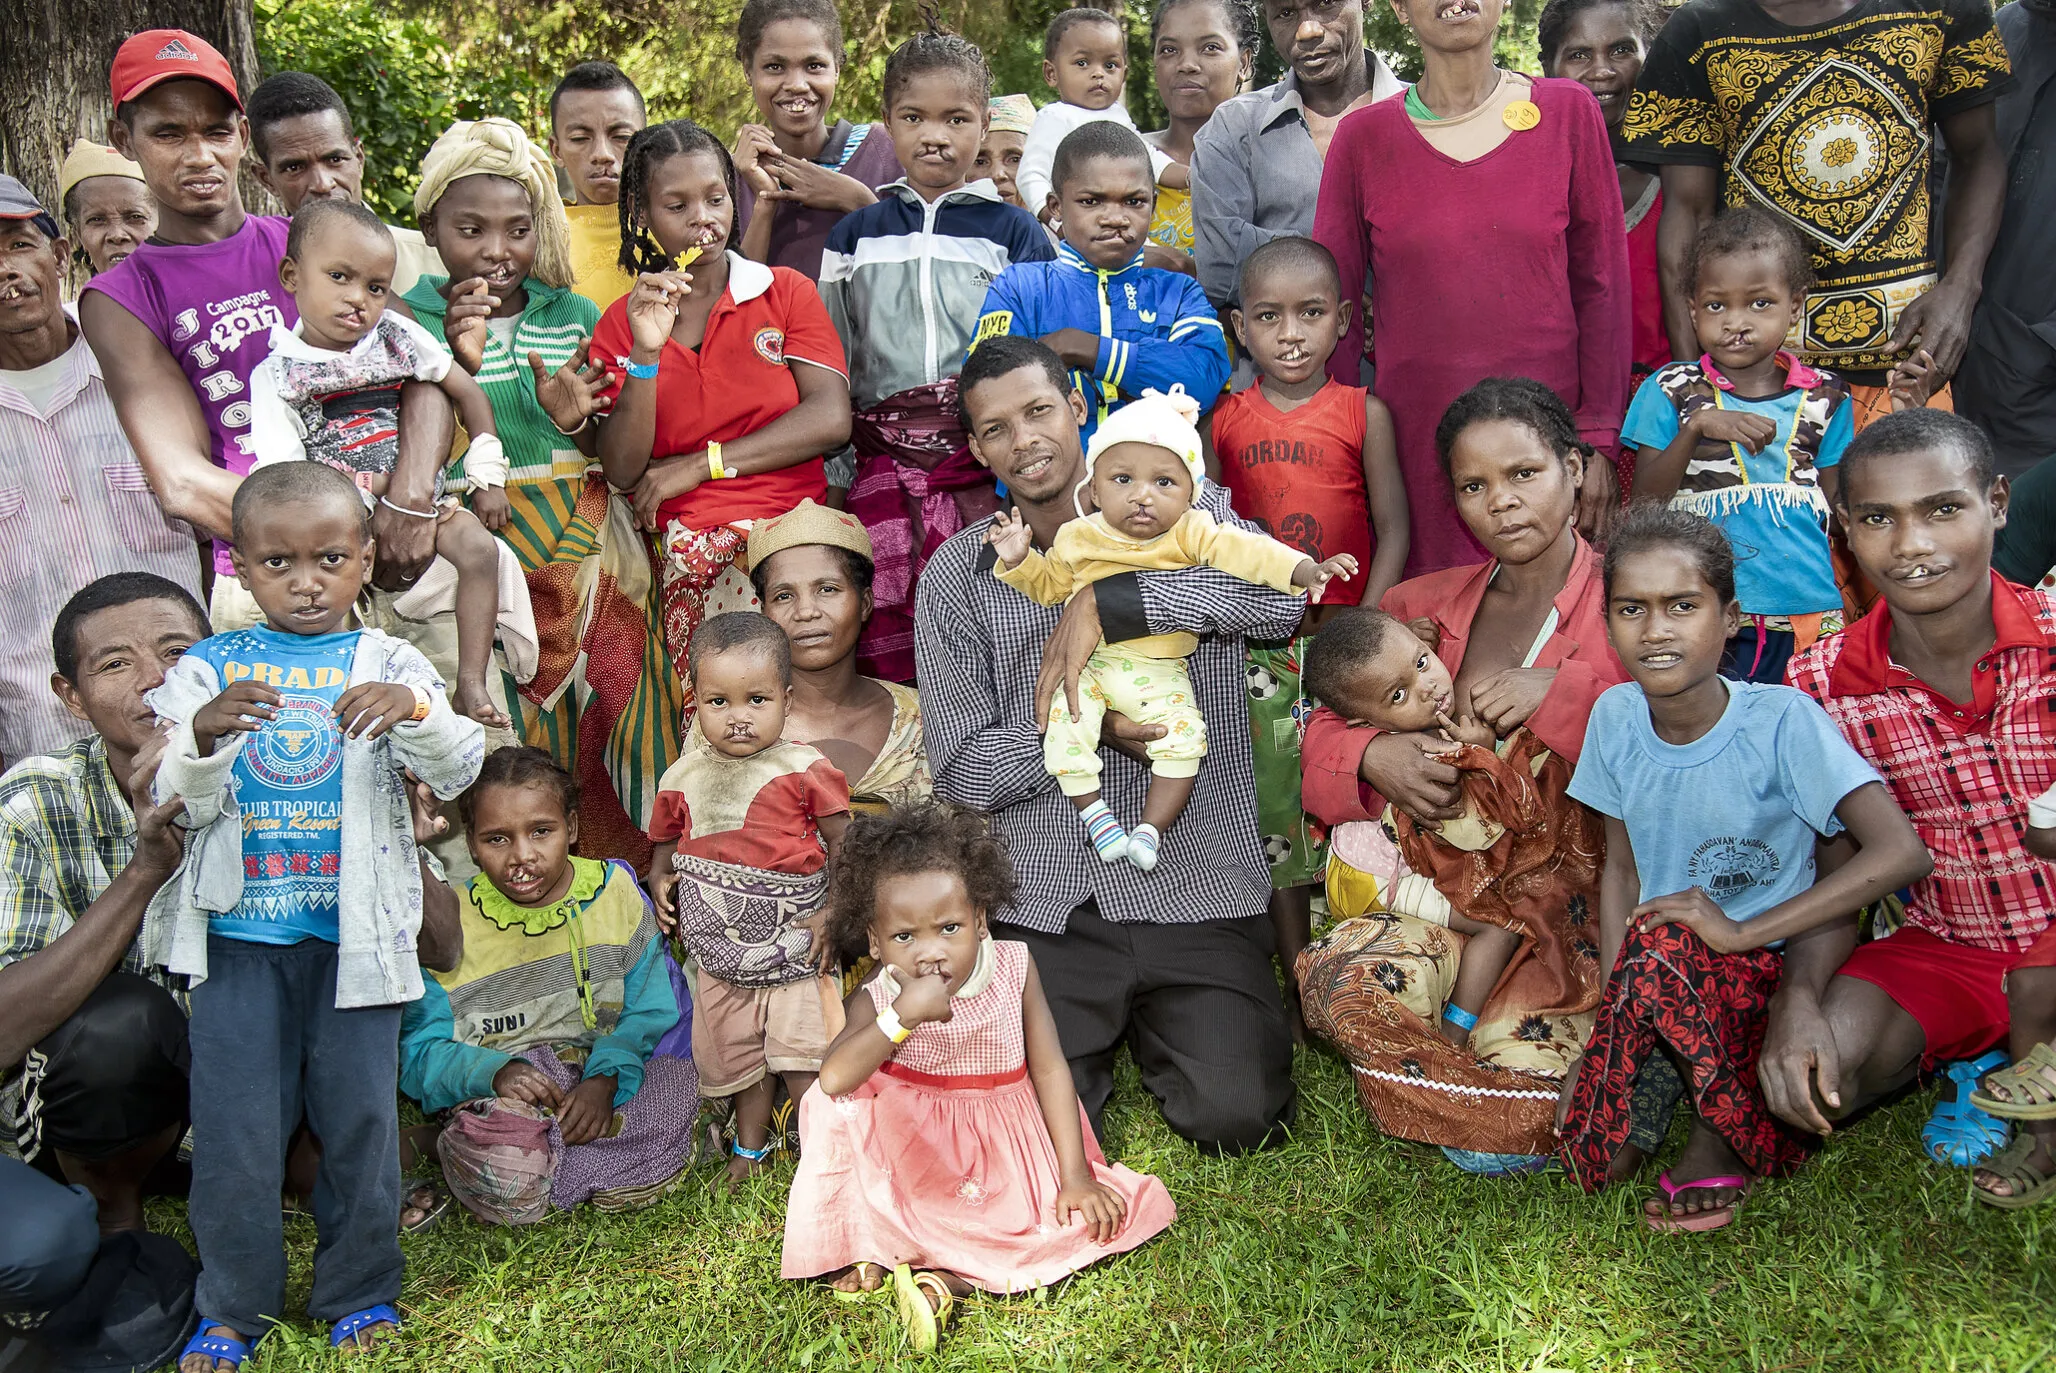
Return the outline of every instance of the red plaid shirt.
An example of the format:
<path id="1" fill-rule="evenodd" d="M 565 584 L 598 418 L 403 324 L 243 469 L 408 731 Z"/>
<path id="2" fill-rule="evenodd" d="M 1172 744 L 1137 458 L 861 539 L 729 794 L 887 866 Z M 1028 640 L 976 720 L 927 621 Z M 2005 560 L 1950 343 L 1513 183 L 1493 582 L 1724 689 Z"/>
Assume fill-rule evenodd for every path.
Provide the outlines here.
<path id="1" fill-rule="evenodd" d="M 2056 596 L 2012 584 L 1994 575 L 1995 646 L 1974 666 L 1972 703 L 1953 702 L 1889 658 L 1890 610 L 1882 602 L 1860 622 L 1793 657 L 1787 681 L 1820 701 L 1851 743 L 1876 769 L 1934 857 L 1934 872 L 1913 888 L 1907 923 L 1951 941 L 2000 952 L 2024 951 L 2049 924 L 2056 897 L 2056 866 L 2033 857 L 2024 847 L 2027 802 L 2056 783 Z"/>

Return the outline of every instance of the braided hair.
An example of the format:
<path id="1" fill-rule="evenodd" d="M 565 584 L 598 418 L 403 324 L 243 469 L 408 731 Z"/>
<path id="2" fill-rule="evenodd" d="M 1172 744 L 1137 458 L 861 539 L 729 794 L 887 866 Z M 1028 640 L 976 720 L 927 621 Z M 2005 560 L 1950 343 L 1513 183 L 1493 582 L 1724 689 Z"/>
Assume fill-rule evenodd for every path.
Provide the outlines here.
<path id="1" fill-rule="evenodd" d="M 730 208 L 730 237 L 735 232 L 734 209 L 738 196 L 737 175 L 729 149 L 707 129 L 688 119 L 678 119 L 650 126 L 634 134 L 624 154 L 619 199 L 621 246 L 618 264 L 629 273 L 660 272 L 672 267 L 672 255 L 666 253 L 647 227 L 649 179 L 654 165 L 674 157 L 704 153 L 715 157 L 726 182 Z"/>
<path id="2" fill-rule="evenodd" d="M 920 7 L 925 29 L 895 47 L 885 63 L 880 108 L 888 116 L 899 92 L 915 77 L 939 71 L 954 71 L 968 84 L 979 107 L 989 103 L 993 75 L 979 47 L 960 35 L 945 30 L 935 5 L 925 0 Z"/>

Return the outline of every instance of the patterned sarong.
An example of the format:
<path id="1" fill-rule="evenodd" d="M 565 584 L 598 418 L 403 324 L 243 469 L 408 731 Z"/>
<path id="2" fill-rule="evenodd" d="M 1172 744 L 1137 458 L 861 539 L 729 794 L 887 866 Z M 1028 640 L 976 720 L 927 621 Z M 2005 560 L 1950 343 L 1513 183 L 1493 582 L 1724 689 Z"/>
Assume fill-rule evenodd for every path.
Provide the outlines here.
<path id="1" fill-rule="evenodd" d="M 1566 796 L 1571 768 L 1523 730 L 1508 740 L 1505 759 L 1469 746 L 1457 757 L 1470 826 L 1480 847 L 1468 849 L 1423 832 L 1402 815 L 1397 820 L 1401 853 L 1464 916 L 1519 932 L 1523 941 L 1488 997 L 1466 1048 L 1457 1049 L 1436 1028 L 1460 967 L 1464 936 L 1416 917 L 1387 911 L 1336 910 L 1346 920 L 1300 955 L 1296 969 L 1308 1024 L 1343 1050 L 1353 1066 L 1360 1098 L 1384 1134 L 1488 1153 L 1542 1154 L 1555 1150 L 1554 1119 L 1563 1075 L 1578 1059 L 1599 1001 L 1597 891 L 1604 835 L 1597 818 Z M 1329 897 L 1349 888 L 1330 874 Z"/>
<path id="2" fill-rule="evenodd" d="M 1607 1168 L 1633 1130 L 1635 1091 L 1644 1066 L 1669 1051 L 1686 1070 L 1686 1086 L 1698 1115 L 1727 1142 L 1751 1174 L 1768 1177 L 1788 1173 L 1807 1156 L 1808 1139 L 1771 1114 L 1761 1094 L 1757 1074 L 1771 1001 L 1782 979 L 1782 953 L 1765 949 L 1720 955 L 1682 926 L 1666 925 L 1650 931 L 1629 927 L 1597 1017 L 1567 1115 L 1561 1146 L 1562 1160 L 1589 1192 L 1606 1185 Z"/>
<path id="3" fill-rule="evenodd" d="M 825 869 L 803 876 L 704 859 L 679 851 L 672 859 L 679 881 L 674 898 L 680 935 L 705 972 L 736 987 L 779 987 L 813 976 L 811 935 L 797 922 L 821 909 L 829 880 Z"/>
<path id="4" fill-rule="evenodd" d="M 723 613 L 761 608 L 745 572 L 749 521 L 697 530 L 674 520 L 656 537 L 654 549 L 660 576 L 659 600 L 663 643 L 676 677 L 681 681 L 680 739 L 696 712 L 687 670 L 691 639 L 705 619 Z"/>
<path id="5" fill-rule="evenodd" d="M 691 1061 L 659 1053 L 648 1059 L 640 1089 L 617 1111 L 604 1134 L 579 1146 L 564 1146 L 558 1124 L 522 1102 L 502 1098 L 473 1101 L 455 1110 L 437 1145 L 447 1181 L 459 1201 L 487 1222 L 511 1225 L 539 1222 L 551 1206 L 564 1211 L 589 1201 L 602 1210 L 622 1210 L 657 1198 L 692 1160 L 699 1103 L 697 1071 Z M 567 1093 L 583 1079 L 580 1064 L 560 1059 L 548 1046 L 533 1046 L 519 1055 Z"/>
<path id="6" fill-rule="evenodd" d="M 582 478 L 510 482 L 505 489 L 514 514 L 501 536 L 521 562 L 533 604 L 539 645 L 537 674 L 526 686 L 507 681 L 507 701 L 517 734 L 527 743 L 545 750 L 581 783 L 581 852 L 624 859 L 641 871 L 651 852 L 645 830 L 652 816 L 657 782 L 678 753 L 683 734 L 683 689 L 665 654 L 656 613 L 655 581 L 644 542 L 623 499 L 610 493 L 604 478 L 595 473 Z"/>
<path id="7" fill-rule="evenodd" d="M 957 381 L 952 377 L 895 394 L 853 415 L 852 441 L 858 456 L 858 474 L 846 508 L 863 522 L 874 549 L 873 613 L 858 642 L 859 671 L 890 681 L 913 681 L 913 589 L 928 558 L 951 534 L 999 509 L 993 476 L 971 456 L 957 411 Z"/>

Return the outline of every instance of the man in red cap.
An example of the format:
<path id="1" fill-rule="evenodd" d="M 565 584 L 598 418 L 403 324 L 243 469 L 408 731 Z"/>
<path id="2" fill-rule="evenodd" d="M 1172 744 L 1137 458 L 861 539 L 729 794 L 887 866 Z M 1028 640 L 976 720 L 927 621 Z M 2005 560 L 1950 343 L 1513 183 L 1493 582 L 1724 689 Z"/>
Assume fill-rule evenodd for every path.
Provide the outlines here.
<path id="1" fill-rule="evenodd" d="M 216 577 L 212 608 L 217 629 L 240 626 L 252 617 L 237 610 L 248 599 L 229 568 L 227 539 L 233 492 L 256 458 L 251 445 L 249 379 L 268 352 L 270 326 L 296 322 L 295 306 L 277 278 L 290 221 L 245 213 L 236 176 L 251 141 L 235 78 L 226 58 L 204 40 L 184 30 L 160 29 L 136 34 L 121 45 L 112 67 L 109 142 L 138 163 L 160 211 L 157 233 L 126 260 L 90 281 L 78 302 L 81 326 L 101 365 L 116 409 L 163 509 L 214 537 Z M 433 555 L 434 522 L 393 512 L 431 508 L 435 475 L 450 451 L 451 411 L 435 386 L 409 382 L 389 503 L 373 513 L 382 583 L 412 582 Z"/>

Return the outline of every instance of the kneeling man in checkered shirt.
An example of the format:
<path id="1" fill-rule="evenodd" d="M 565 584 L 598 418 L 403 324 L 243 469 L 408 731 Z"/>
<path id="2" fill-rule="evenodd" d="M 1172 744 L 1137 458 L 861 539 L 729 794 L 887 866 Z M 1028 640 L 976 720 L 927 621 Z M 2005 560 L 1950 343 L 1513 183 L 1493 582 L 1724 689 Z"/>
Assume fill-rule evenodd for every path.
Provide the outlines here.
<path id="1" fill-rule="evenodd" d="M 916 592 L 916 651 L 926 743 L 937 796 L 990 812 L 1021 878 L 1019 902 L 995 916 L 994 935 L 1031 947 L 1082 1102 L 1100 1134 L 1116 1048 L 1125 1041 L 1172 1129 L 1201 1146 L 1234 1153 L 1274 1141 L 1293 1117 L 1292 1034 L 1272 963 L 1271 882 L 1257 823 L 1244 670 L 1245 639 L 1282 640 L 1296 632 L 1305 602 L 1209 568 L 1114 575 L 1079 591 L 1066 607 L 1042 607 L 993 576 L 987 519 L 952 535 L 928 561 Z M 1038 711 L 1098 643 L 1180 631 L 1201 636 L 1188 668 L 1211 741 L 1190 804 L 1164 840 L 1154 872 L 1100 861 L 1045 765 Z M 1077 514 L 1071 495 L 1085 472 L 1079 429 L 1087 412 L 1057 356 L 1035 339 L 1001 336 L 982 343 L 965 364 L 958 392 L 972 452 L 1002 481 L 1040 550 Z M 1115 814 L 1139 815 L 1150 773 L 1142 745 L 1159 731 L 1109 713 L 1103 731 L 1103 794 Z M 1240 525 L 1219 486 L 1209 483 L 1194 505 Z"/>

